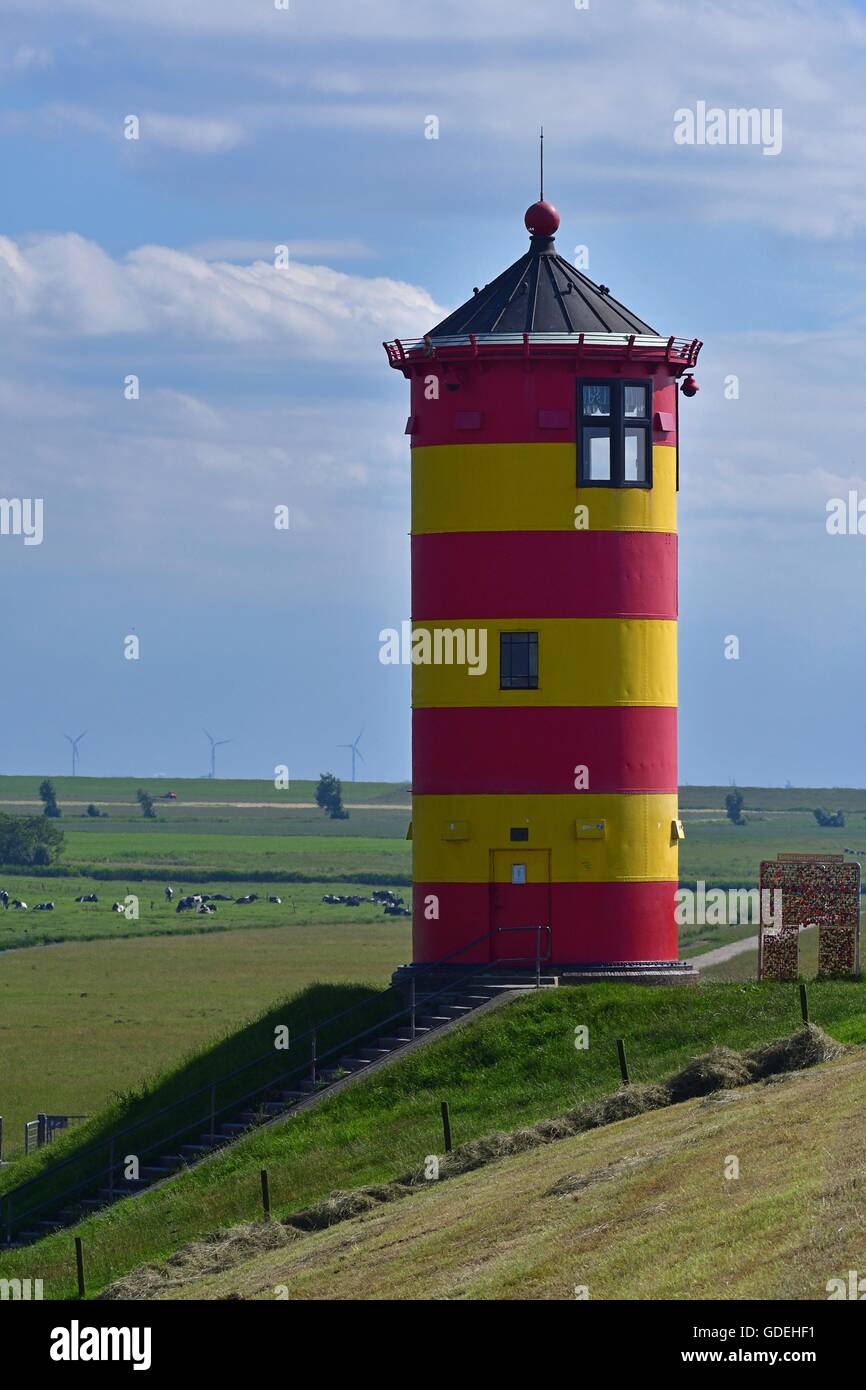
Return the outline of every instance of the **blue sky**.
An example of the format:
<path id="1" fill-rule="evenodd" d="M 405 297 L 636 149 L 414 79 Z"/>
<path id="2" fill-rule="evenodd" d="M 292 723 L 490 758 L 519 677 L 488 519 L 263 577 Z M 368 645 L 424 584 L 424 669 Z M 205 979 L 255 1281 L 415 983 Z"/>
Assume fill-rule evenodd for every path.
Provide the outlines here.
<path id="1" fill-rule="evenodd" d="M 220 751 L 222 775 L 270 776 L 281 762 L 297 777 L 350 770 L 343 744 L 363 727 L 364 775 L 392 780 L 409 775 L 408 673 L 379 663 L 377 632 L 408 617 L 406 383 L 386 366 L 381 339 L 416 336 L 524 251 L 523 211 L 536 195 L 537 125 L 546 125 L 546 193 L 561 211 L 560 251 L 589 246 L 591 275 L 661 331 L 704 338 L 699 397 L 683 404 L 680 607 L 681 779 L 866 786 L 866 744 L 860 736 L 864 661 L 861 622 L 866 537 L 826 534 L 827 500 L 866 489 L 861 441 L 866 195 L 866 18 L 862 6 L 802 0 L 593 0 L 579 11 L 571 0 L 441 0 L 433 7 L 392 0 L 291 0 L 286 12 L 263 0 L 0 0 L 4 41 L 0 67 L 0 410 L 3 444 L 0 496 L 44 498 L 46 531 L 40 547 L 0 535 L 2 686 L 0 769 L 17 773 L 67 770 L 66 733 L 83 730 L 81 772 L 200 775 L 208 764 L 203 726 L 233 741 Z M 775 158 L 754 146 L 677 146 L 673 112 L 699 103 L 782 110 L 783 148 Z M 274 531 L 273 506 L 290 506 L 291 530 Z M 124 636 L 140 637 L 140 661 L 123 660 Z M 290 246 L 289 270 L 273 269 L 274 245 Z M 141 399 L 124 400 L 126 375 L 140 376 Z M 740 661 L 724 660 L 726 635 L 740 637 Z M 126 116 L 139 117 L 140 140 L 123 139 Z M 739 400 L 725 399 L 725 377 L 739 377 Z M 439 140 L 425 139 L 427 116 L 439 117 Z"/>

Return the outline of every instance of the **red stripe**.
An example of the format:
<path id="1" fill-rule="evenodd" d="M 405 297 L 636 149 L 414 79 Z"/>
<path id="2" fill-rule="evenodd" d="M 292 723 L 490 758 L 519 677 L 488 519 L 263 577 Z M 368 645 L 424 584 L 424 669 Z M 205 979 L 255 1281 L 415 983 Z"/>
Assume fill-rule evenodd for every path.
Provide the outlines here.
<path id="1" fill-rule="evenodd" d="M 428 708 L 413 710 L 413 792 L 418 795 L 477 794 L 579 794 L 574 786 L 576 766 L 585 765 L 589 770 L 589 793 L 677 793 L 677 709 L 670 707 L 522 707 Z"/>
<path id="2" fill-rule="evenodd" d="M 549 885 L 497 885 L 496 925 L 551 925 L 553 966 L 678 959 L 678 935 L 674 915 L 676 882 L 655 882 L 642 884 L 554 883 Z M 413 891 L 413 941 L 415 962 L 432 963 L 454 952 L 454 964 L 471 964 L 534 951 L 532 931 L 504 933 L 463 952 L 460 948 L 486 934 L 494 924 L 491 908 L 491 884 L 417 884 Z M 431 896 L 438 905 L 438 921 L 425 918 Z"/>
<path id="3" fill-rule="evenodd" d="M 412 612 L 414 621 L 452 621 L 464 619 L 581 618 L 629 617 L 675 619 L 677 615 L 677 536 L 671 533 L 564 531 L 464 532 L 417 535 L 412 538 Z"/>
<path id="4" fill-rule="evenodd" d="M 576 378 L 598 379 L 623 375 L 621 362 L 613 372 L 603 364 L 586 362 L 579 370 L 577 361 L 534 361 L 530 372 L 520 360 L 498 361 L 492 370 L 468 363 L 445 371 L 443 364 L 433 359 L 411 381 L 412 447 L 473 443 L 573 442 L 575 438 Z M 653 421 L 657 412 L 676 416 L 676 379 L 658 373 L 653 378 Z M 654 429 L 654 443 L 675 445 L 676 433 Z M 438 399 L 430 399 L 430 377 L 438 378 Z M 635 363 L 634 379 L 643 379 L 647 374 Z"/>

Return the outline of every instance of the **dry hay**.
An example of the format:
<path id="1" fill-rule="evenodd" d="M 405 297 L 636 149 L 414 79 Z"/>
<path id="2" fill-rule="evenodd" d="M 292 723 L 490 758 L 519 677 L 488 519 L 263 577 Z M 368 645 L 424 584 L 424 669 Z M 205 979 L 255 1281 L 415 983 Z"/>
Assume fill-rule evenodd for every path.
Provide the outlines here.
<path id="1" fill-rule="evenodd" d="M 720 1046 L 693 1059 L 667 1081 L 666 1086 L 670 1102 L 677 1103 L 693 1098 L 705 1096 L 715 1091 L 731 1089 L 749 1084 L 753 1079 L 753 1070 L 746 1058 L 729 1048 Z"/>
<path id="2" fill-rule="evenodd" d="M 834 1040 L 815 1024 L 808 1024 L 790 1036 L 775 1040 L 746 1054 L 749 1060 L 756 1081 L 780 1073 L 797 1071 L 833 1060 L 845 1054 L 849 1050 Z"/>
<path id="3" fill-rule="evenodd" d="M 277 1222 L 245 1223 L 212 1233 L 183 1247 L 161 1264 L 147 1264 L 139 1267 L 95 1296 L 99 1300 L 148 1300 L 207 1276 L 220 1273 L 255 1256 L 286 1245 L 300 1237 L 300 1233 Z"/>

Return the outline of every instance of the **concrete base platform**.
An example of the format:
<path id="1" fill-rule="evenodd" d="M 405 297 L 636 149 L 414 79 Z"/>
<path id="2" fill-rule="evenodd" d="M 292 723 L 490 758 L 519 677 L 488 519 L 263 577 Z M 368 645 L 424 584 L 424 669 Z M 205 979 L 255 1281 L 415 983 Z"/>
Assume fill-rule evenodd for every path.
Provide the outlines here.
<path id="1" fill-rule="evenodd" d="M 690 961 L 664 961 L 583 963 L 544 963 L 540 977 L 540 986 L 548 988 L 563 985 L 573 986 L 605 981 L 660 986 L 682 985 L 691 986 L 698 984 L 700 977 Z M 400 966 L 392 976 L 392 985 L 408 987 L 413 979 L 417 989 L 428 992 L 444 988 L 450 983 L 462 982 L 464 988 L 476 987 L 514 989 L 533 987 L 537 982 L 535 970 L 498 969 L 493 965 L 438 964 L 411 963 Z"/>

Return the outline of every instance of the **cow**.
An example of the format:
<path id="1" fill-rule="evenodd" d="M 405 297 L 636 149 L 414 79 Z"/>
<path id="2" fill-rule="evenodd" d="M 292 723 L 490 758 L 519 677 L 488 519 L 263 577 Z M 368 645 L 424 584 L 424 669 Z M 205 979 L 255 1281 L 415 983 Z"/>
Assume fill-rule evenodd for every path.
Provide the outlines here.
<path id="1" fill-rule="evenodd" d="M 20 910 L 28 910 L 27 903 L 17 899 L 13 899 L 12 904 L 13 909 Z"/>
<path id="2" fill-rule="evenodd" d="M 202 902 L 197 909 L 197 915 L 209 915 L 217 912 L 217 907 Z"/>
<path id="3" fill-rule="evenodd" d="M 119 902 L 115 901 L 112 905 L 110 910 L 114 913 L 125 913 L 125 908 L 123 904 Z"/>
<path id="4" fill-rule="evenodd" d="M 268 902 L 272 904 L 281 905 L 281 897 L 272 895 L 268 897 Z"/>
<path id="5" fill-rule="evenodd" d="M 249 904 L 259 900 L 257 894 L 249 894 L 238 898 L 235 900 L 237 904 Z"/>
<path id="6" fill-rule="evenodd" d="M 33 910 L 37 911 L 42 910 L 55 910 L 55 903 L 51 901 L 47 901 L 36 904 Z"/>
<path id="7" fill-rule="evenodd" d="M 95 893 L 91 893 L 74 898 L 76 903 L 95 903 L 99 900 Z"/>
<path id="8" fill-rule="evenodd" d="M 405 917 L 411 916 L 411 911 L 405 907 L 397 906 L 387 905 L 384 910 L 385 915 Z"/>
<path id="9" fill-rule="evenodd" d="M 164 890 L 164 896 L 167 903 L 171 902 L 173 898 L 173 890 L 170 885 L 167 885 Z"/>

